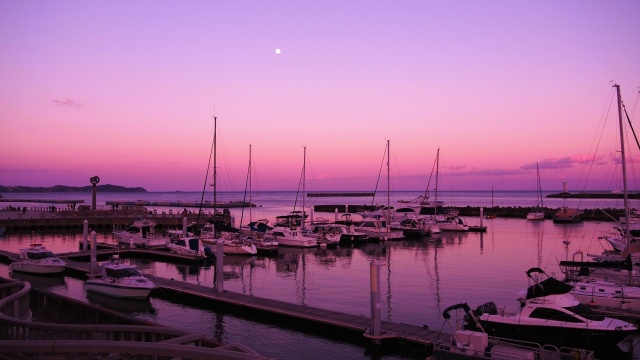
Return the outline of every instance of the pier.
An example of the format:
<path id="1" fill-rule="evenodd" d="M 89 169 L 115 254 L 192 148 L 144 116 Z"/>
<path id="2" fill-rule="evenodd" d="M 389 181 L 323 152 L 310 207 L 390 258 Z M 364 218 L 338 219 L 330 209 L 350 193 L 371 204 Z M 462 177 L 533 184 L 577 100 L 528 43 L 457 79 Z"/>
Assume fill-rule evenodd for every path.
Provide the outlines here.
<path id="1" fill-rule="evenodd" d="M 373 197 L 375 194 L 375 192 L 309 192 L 308 194 L 307 192 L 307 197 Z"/>
<path id="2" fill-rule="evenodd" d="M 558 193 L 550 194 L 545 197 L 549 198 L 574 198 L 597 199 L 623 199 L 624 195 L 622 192 L 610 191 L 581 191 L 576 193 L 566 192 L 562 192 Z M 628 199 L 640 199 L 640 191 L 628 191 Z"/>
<path id="3" fill-rule="evenodd" d="M 248 202 L 240 201 L 233 201 L 221 203 L 215 203 L 207 201 L 201 202 L 184 202 L 180 201 L 176 202 L 156 201 L 150 201 L 139 200 L 135 201 L 106 201 L 105 204 L 114 206 L 127 205 L 149 206 L 166 207 L 193 208 L 220 208 L 253 207 L 257 206 Z"/>
<path id="4" fill-rule="evenodd" d="M 209 306 L 214 303 L 217 308 L 252 316 L 284 326 L 299 329 L 312 329 L 316 332 L 337 335 L 354 342 L 363 343 L 373 341 L 385 346 L 402 346 L 415 352 L 426 353 L 438 339 L 448 339 L 451 335 L 426 327 L 385 321 L 381 321 L 379 330 L 375 336 L 372 330 L 373 323 L 370 317 L 342 313 L 330 310 L 300 305 L 227 291 L 218 291 L 214 288 L 146 274 L 146 276 L 156 284 L 151 296 L 192 304 L 205 304 Z M 76 260 L 90 257 L 90 251 L 57 254 L 67 262 L 66 275 L 86 279 L 90 269 L 90 263 Z M 176 256 L 165 251 L 145 249 L 120 249 L 120 256 L 126 257 L 134 255 L 139 256 L 143 251 L 149 259 L 164 260 L 166 256 Z M 0 250 L 0 260 L 12 262 L 18 255 Z M 103 258 L 113 252 L 112 250 L 101 250 L 97 254 L 98 258 Z"/>

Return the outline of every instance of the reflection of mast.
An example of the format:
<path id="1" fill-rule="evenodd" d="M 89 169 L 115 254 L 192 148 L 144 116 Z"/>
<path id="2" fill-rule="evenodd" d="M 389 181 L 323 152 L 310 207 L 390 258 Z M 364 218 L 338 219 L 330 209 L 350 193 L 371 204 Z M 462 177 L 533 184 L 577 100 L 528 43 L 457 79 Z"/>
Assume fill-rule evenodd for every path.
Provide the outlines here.
<path id="1" fill-rule="evenodd" d="M 439 289 L 440 282 L 439 275 L 437 258 L 438 252 L 438 246 L 436 243 L 435 247 L 434 256 L 434 269 L 436 280 L 436 306 L 438 313 L 442 313 L 440 305 L 441 305 L 440 292 L 440 287 Z"/>
<path id="2" fill-rule="evenodd" d="M 388 286 L 387 295 L 387 321 L 391 322 L 391 313 L 392 315 L 391 307 L 391 252 L 392 252 L 390 247 L 389 250 L 387 254 L 387 288 Z"/>
<path id="3" fill-rule="evenodd" d="M 542 261 L 543 255 L 542 257 L 543 241 L 543 237 L 539 227 L 537 236 L 538 236 L 537 242 L 538 250 L 538 262 L 537 266 L 541 268 L 542 266 Z"/>

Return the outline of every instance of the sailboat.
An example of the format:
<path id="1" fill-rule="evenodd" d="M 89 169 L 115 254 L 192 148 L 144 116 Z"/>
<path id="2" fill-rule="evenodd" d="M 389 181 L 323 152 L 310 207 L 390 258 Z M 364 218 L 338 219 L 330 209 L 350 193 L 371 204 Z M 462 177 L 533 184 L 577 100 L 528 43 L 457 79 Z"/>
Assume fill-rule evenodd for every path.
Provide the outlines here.
<path id="1" fill-rule="evenodd" d="M 239 236 L 237 231 L 229 232 L 218 232 L 218 226 L 226 227 L 226 216 L 229 210 L 223 211 L 223 218 L 221 222 L 217 213 L 217 162 L 216 145 L 217 117 L 214 116 L 214 131 L 213 152 L 214 156 L 213 177 L 214 214 L 213 219 L 213 227 L 211 232 L 202 232 L 200 240 L 203 246 L 210 246 L 214 253 L 218 243 L 222 243 L 223 254 L 232 255 L 257 255 L 257 250 L 254 244 Z"/>
<path id="2" fill-rule="evenodd" d="M 404 233 L 400 230 L 392 230 L 390 227 L 390 219 L 392 216 L 392 211 L 394 211 L 390 204 L 390 140 L 387 140 L 386 152 L 387 162 L 387 205 L 379 210 L 382 212 L 375 214 L 360 214 L 364 216 L 363 221 L 355 229 L 360 232 L 365 233 L 373 240 L 381 240 L 383 241 L 404 238 Z"/>
<path id="3" fill-rule="evenodd" d="M 622 254 L 628 260 L 621 262 L 597 262 L 577 263 L 568 261 L 560 262 L 561 266 L 574 267 L 567 269 L 567 274 L 576 273 L 576 265 L 581 267 L 577 279 L 567 279 L 573 287 L 571 294 L 577 298 L 581 303 L 608 310 L 615 309 L 636 312 L 640 312 L 640 288 L 633 284 L 633 268 L 630 254 L 633 250 L 629 228 L 627 227 L 623 235 L 626 242 L 626 247 Z M 628 196 L 626 161 L 622 114 L 622 103 L 619 84 L 614 84 L 617 92 L 620 137 L 621 147 L 621 159 L 624 194 L 625 223 L 629 223 L 630 211 Z M 605 280 L 591 276 L 590 268 L 608 268 L 619 264 L 621 269 L 626 263 L 627 280 L 623 283 Z"/>
<path id="4" fill-rule="evenodd" d="M 317 237 L 304 236 L 302 231 L 305 226 L 304 216 L 299 223 L 295 222 L 291 222 L 287 225 L 283 224 L 277 224 L 265 233 L 265 239 L 268 240 L 276 241 L 279 247 L 297 247 L 306 248 L 319 246 L 318 245 Z M 304 159 L 301 179 L 302 185 L 302 214 L 305 214 L 304 208 L 306 165 L 306 147 L 304 147 Z M 294 206 L 294 214 L 295 212 L 295 204 Z"/>
<path id="5" fill-rule="evenodd" d="M 531 211 L 527 215 L 527 220 L 544 220 L 545 216 L 542 200 L 542 194 L 540 178 L 539 167 L 538 163 L 536 163 L 537 175 L 537 189 L 538 195 L 537 199 L 538 201 L 535 207 L 531 208 Z"/>

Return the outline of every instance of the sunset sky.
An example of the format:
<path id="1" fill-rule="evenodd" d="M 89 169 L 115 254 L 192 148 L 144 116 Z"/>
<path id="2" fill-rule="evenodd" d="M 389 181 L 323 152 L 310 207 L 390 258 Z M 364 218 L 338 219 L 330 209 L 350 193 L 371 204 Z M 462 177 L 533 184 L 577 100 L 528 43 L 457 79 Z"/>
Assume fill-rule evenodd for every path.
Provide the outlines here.
<path id="1" fill-rule="evenodd" d="M 448 190 L 536 190 L 536 162 L 540 165 L 543 190 L 561 189 L 566 179 L 569 191 L 619 189 L 619 170 L 614 164 L 619 155 L 618 119 L 612 84 L 621 84 L 623 101 L 635 127 L 640 120 L 638 97 L 640 86 L 640 1 L 552 1 L 134 1 L 52 1 L 6 0 L 0 2 L 0 113 L 1 129 L 0 186 L 90 185 L 89 178 L 98 174 L 102 183 L 144 188 L 150 191 L 199 191 L 204 185 L 213 137 L 213 115 L 217 116 L 217 161 L 219 190 L 244 190 L 251 143 L 253 187 L 263 190 L 295 190 L 298 186 L 306 147 L 306 178 L 308 190 L 374 190 L 381 168 L 386 178 L 385 145 L 390 139 L 390 170 L 393 190 L 425 190 L 439 148 L 440 188 Z M 639 189 L 634 175 L 638 162 L 629 167 L 630 187 Z M 626 156 L 640 159 L 636 142 Z"/>

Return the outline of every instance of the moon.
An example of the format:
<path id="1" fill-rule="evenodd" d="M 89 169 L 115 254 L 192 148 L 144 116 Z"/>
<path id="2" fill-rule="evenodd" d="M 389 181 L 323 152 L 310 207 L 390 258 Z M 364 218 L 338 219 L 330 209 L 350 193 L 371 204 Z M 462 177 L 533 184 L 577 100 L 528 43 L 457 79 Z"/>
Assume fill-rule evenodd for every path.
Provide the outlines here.
<path id="1" fill-rule="evenodd" d="M 275 48 L 275 52 L 278 56 L 281 52 L 281 49 L 277 48 L 276 50 Z"/>

